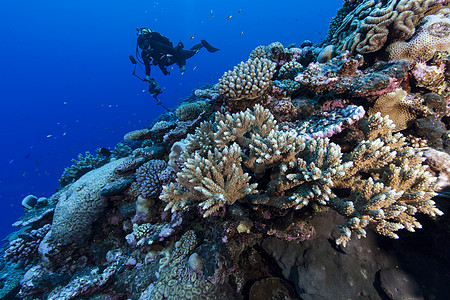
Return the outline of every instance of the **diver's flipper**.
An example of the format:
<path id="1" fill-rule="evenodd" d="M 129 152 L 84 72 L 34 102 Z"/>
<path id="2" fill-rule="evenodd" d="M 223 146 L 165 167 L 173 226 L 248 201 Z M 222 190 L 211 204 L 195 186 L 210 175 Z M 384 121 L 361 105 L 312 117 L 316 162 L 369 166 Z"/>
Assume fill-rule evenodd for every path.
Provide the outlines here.
<path id="1" fill-rule="evenodd" d="M 221 49 L 216 48 L 211 45 L 205 40 L 201 40 L 201 44 L 205 47 L 208 52 L 215 52 Z"/>
<path id="2" fill-rule="evenodd" d="M 194 45 L 194 46 L 190 48 L 190 50 L 198 52 L 203 46 L 202 44 L 198 44 Z"/>

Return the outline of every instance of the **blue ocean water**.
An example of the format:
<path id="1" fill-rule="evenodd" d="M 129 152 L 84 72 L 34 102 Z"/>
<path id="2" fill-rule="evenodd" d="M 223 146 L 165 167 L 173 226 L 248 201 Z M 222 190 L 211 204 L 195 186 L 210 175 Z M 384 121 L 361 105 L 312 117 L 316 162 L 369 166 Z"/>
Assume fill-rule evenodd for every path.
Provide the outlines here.
<path id="1" fill-rule="evenodd" d="M 71 159 L 86 151 L 93 153 L 98 147 L 113 148 L 127 132 L 143 128 L 164 111 L 146 91 L 146 85 L 131 75 L 133 67 L 127 56 L 135 54 L 137 27 L 149 27 L 167 37 L 175 44 L 181 40 L 188 49 L 203 39 L 222 50 L 215 53 L 202 51 L 187 61 L 186 71 L 183 75 L 175 68 L 169 76 L 164 76 L 157 67 L 152 67 L 152 74 L 164 89 L 160 99 L 164 105 L 173 108 L 194 89 L 208 83 L 216 83 L 223 73 L 247 58 L 255 47 L 277 41 L 286 46 L 292 43 L 300 44 L 307 39 L 315 43 L 325 38 L 329 22 L 341 5 L 341 1 L 326 0 L 318 1 L 193 1 L 58 1 L 2 0 L 0 4 L 1 45 L 0 50 L 0 97 L 1 101 L 0 136 L 0 236 L 4 237 L 14 229 L 10 225 L 24 212 L 20 201 L 30 193 L 42 198 L 51 196 L 58 187 L 58 180 L 65 168 L 72 164 Z M 143 70 L 138 67 L 138 74 L 143 76 Z"/>

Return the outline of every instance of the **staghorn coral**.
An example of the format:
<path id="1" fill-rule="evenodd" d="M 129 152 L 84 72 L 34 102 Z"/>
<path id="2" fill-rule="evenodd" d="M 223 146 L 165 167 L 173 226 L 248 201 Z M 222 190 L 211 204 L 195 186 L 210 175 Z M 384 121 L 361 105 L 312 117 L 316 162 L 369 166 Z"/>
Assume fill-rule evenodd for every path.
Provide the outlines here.
<path id="1" fill-rule="evenodd" d="M 366 139 L 361 142 L 347 155 L 343 155 L 339 146 L 323 138 L 306 140 L 298 135 L 296 131 L 279 131 L 275 121 L 268 110 L 256 104 L 255 109 L 230 115 L 216 114 L 217 129 L 214 135 L 215 151 L 201 154 L 195 147 L 183 154 L 184 162 L 176 184 L 165 187 L 161 199 L 170 203 L 165 207 L 174 211 L 202 201 L 200 207 L 207 210 L 202 214 L 207 217 L 224 205 L 231 204 L 247 195 L 247 199 L 254 205 L 271 207 L 283 210 L 294 208 L 299 209 L 312 203 L 330 206 L 346 217 L 347 221 L 342 227 L 343 233 L 337 242 L 344 245 L 349 241 L 352 230 L 358 237 L 365 236 L 364 228 L 370 225 L 378 233 L 396 238 L 395 231 L 402 228 L 410 230 L 421 226 L 412 216 L 418 212 L 434 216 L 442 214 L 430 199 L 439 188 L 434 178 L 422 164 L 423 160 L 422 156 L 406 146 L 405 139 L 401 134 L 392 135 L 395 125 L 387 118 L 383 119 L 379 113 L 369 118 Z M 229 191 L 217 187 L 217 182 L 223 187 L 226 182 L 223 176 L 237 170 L 242 174 L 241 163 L 252 173 L 245 175 L 238 188 L 245 187 L 237 192 L 232 190 L 234 198 L 229 195 Z M 249 186 L 250 175 L 259 178 L 268 173 L 270 179 L 266 186 L 266 190 L 256 190 L 256 186 Z M 350 195 L 339 198 L 337 194 L 346 195 L 338 190 L 350 190 Z M 216 188 L 214 195 L 201 184 Z M 217 167 L 220 160 L 222 169 Z M 204 127 L 206 131 L 212 127 Z"/>
<path id="2" fill-rule="evenodd" d="M 219 90 L 220 94 L 232 100 L 253 99 L 261 97 L 269 86 L 270 83 L 275 70 L 276 65 L 269 60 L 264 58 L 256 58 L 254 59 L 250 59 L 235 66 L 233 70 L 225 72 L 219 82 Z"/>
<path id="3" fill-rule="evenodd" d="M 242 171 L 240 149 L 236 143 L 229 147 L 225 146 L 222 150 L 214 149 L 214 152 L 209 151 L 206 158 L 202 157 L 197 153 L 191 158 L 187 158 L 184 163 L 182 171 L 177 174 L 177 181 L 178 185 L 172 183 L 168 186 L 163 186 L 164 192 L 160 197 L 163 201 L 169 202 L 164 210 L 171 209 L 173 212 L 184 207 L 188 204 L 201 202 L 198 204 L 204 212 L 203 215 L 206 217 L 217 211 L 226 204 L 231 205 L 237 200 L 253 192 L 257 184 L 249 184 L 250 176 Z M 179 188 L 180 184 L 185 188 Z"/>
<path id="4" fill-rule="evenodd" d="M 443 51 L 450 52 L 450 7 L 439 11 L 435 14 L 429 15 L 424 18 L 424 24 L 415 34 L 411 40 L 407 42 L 403 41 L 398 41 L 391 44 L 385 49 L 388 54 L 390 59 L 405 59 L 411 61 L 429 61 L 437 51 Z"/>
<path id="5" fill-rule="evenodd" d="M 331 206 L 346 217 L 346 221 L 341 227 L 341 235 L 336 242 L 345 246 L 351 237 L 353 231 L 358 238 L 366 236 L 365 227 L 373 228 L 377 233 L 393 238 L 398 238 L 396 231 L 403 228 L 413 232 L 415 228 L 421 228 L 421 225 L 414 216 L 418 212 L 434 217 L 444 214 L 435 207 L 432 199 L 440 188 L 435 179 L 422 163 L 425 159 L 420 152 L 416 152 L 411 148 L 406 146 L 405 137 L 399 133 L 392 135 L 394 124 L 388 117 L 382 117 L 378 112 L 368 120 L 368 128 L 366 132 L 366 139 L 359 144 L 346 159 L 353 165 L 346 170 L 345 177 L 334 183 L 334 188 L 345 188 L 350 189 L 350 195 L 346 197 L 335 197 L 331 199 Z"/>

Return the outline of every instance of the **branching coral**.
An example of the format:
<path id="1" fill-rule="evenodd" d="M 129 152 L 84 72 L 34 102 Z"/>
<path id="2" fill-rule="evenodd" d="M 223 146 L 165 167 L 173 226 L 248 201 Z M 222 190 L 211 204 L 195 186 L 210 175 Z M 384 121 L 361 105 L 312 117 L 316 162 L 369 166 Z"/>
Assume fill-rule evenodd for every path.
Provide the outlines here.
<path id="1" fill-rule="evenodd" d="M 205 211 L 203 215 L 206 217 L 215 212 L 226 204 L 231 204 L 249 194 L 253 193 L 257 184 L 249 184 L 250 178 L 248 174 L 243 172 L 241 165 L 241 151 L 237 144 L 234 144 L 229 147 L 225 146 L 222 150 L 214 149 L 214 152 L 209 151 L 206 158 L 196 153 L 194 157 L 187 159 L 181 172 L 177 174 L 177 182 L 187 188 L 187 192 L 179 188 L 174 183 L 164 187 L 164 192 L 160 198 L 170 203 L 166 206 L 166 210 L 171 209 L 174 211 L 181 208 L 192 202 L 196 203 L 200 202 L 199 206 Z"/>
<path id="2" fill-rule="evenodd" d="M 337 243 L 345 245 L 350 240 L 351 232 L 355 232 L 358 238 L 366 235 L 365 227 L 369 226 L 379 233 L 394 238 L 398 238 L 396 231 L 404 228 L 412 232 L 416 228 L 421 228 L 421 225 L 414 216 L 418 212 L 434 217 L 444 214 L 435 207 L 431 198 L 435 196 L 440 187 L 436 184 L 436 180 L 422 163 L 425 159 L 420 152 L 416 153 L 412 148 L 406 146 L 405 139 L 399 132 L 392 136 L 393 122 L 386 117 L 382 118 L 380 114 L 375 114 L 369 119 L 366 140 L 360 143 L 347 159 L 352 163 L 352 167 L 348 169 L 345 176 L 342 180 L 336 181 L 334 187 L 350 189 L 350 196 L 342 198 L 335 197 L 331 201 L 331 206 L 346 217 L 347 221 L 341 227 L 342 235 L 338 238 Z M 370 174 L 369 178 L 362 174 Z"/>
<path id="3" fill-rule="evenodd" d="M 74 182 L 88 172 L 92 170 L 100 167 L 104 165 L 109 161 L 109 157 L 105 157 L 100 154 L 100 150 L 98 148 L 96 151 L 97 155 L 95 157 L 87 151 L 84 156 L 81 154 L 78 155 L 78 160 L 72 159 L 75 164 L 70 167 L 66 168 L 65 169 L 59 181 L 60 187 L 64 187 L 69 184 Z"/>
<path id="4" fill-rule="evenodd" d="M 237 200 L 246 197 L 254 205 L 261 205 L 283 210 L 292 208 L 299 209 L 313 202 L 322 205 L 329 205 L 345 216 L 348 220 L 342 227 L 343 234 L 337 242 L 346 245 L 353 230 L 358 237 L 366 235 L 364 229 L 370 224 L 378 233 L 396 238 L 395 231 L 401 228 L 411 230 L 420 226 L 413 216 L 417 211 L 432 216 L 441 214 L 431 200 L 439 186 L 435 183 L 435 179 L 422 164 L 423 160 L 422 156 L 406 146 L 404 137 L 400 134 L 391 135 L 395 127 L 391 121 L 377 113 L 369 119 L 366 139 L 359 143 L 353 151 L 347 155 L 343 155 L 339 146 L 323 138 L 306 140 L 298 135 L 296 131 L 280 131 L 269 111 L 257 105 L 253 111 L 247 111 L 234 114 L 216 114 L 217 129 L 214 133 L 214 141 L 211 132 L 202 134 L 200 138 L 208 137 L 208 143 L 215 145 L 214 151 L 203 152 L 195 147 L 182 155 L 183 166 L 176 183 L 164 188 L 164 193 L 160 198 L 168 203 L 166 209 L 178 210 L 189 205 L 199 203 L 205 217 L 211 215 L 226 204 L 231 205 Z M 268 182 L 265 190 L 256 190 L 256 184 L 250 184 L 251 176 L 257 178 L 268 176 Z M 212 126 L 202 126 L 205 131 L 213 131 Z M 243 175 L 244 166 L 251 172 Z M 348 196 L 336 196 L 346 194 L 345 190 L 350 191 Z"/>
<path id="5" fill-rule="evenodd" d="M 225 72 L 221 79 L 219 79 L 219 93 L 232 100 L 255 99 L 262 96 L 267 88 L 268 88 L 275 70 L 276 65 L 267 59 L 262 58 L 248 59 L 246 63 L 242 62 L 231 71 Z"/>

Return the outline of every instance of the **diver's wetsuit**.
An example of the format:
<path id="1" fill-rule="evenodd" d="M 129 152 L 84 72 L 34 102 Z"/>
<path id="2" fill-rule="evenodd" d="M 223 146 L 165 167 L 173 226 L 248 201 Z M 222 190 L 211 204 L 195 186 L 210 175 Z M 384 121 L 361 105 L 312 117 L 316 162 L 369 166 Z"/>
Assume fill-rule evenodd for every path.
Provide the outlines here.
<path id="1" fill-rule="evenodd" d="M 139 36 L 137 41 L 138 45 L 142 50 L 141 54 L 145 67 L 146 76 L 150 76 L 150 63 L 160 66 L 159 67 L 165 76 L 169 74 L 166 67 L 176 63 L 180 68 L 186 64 L 186 60 L 196 54 L 200 48 L 197 44 L 192 48 L 196 50 L 185 50 L 183 44 L 180 42 L 175 48 L 173 45 L 167 38 L 156 32 L 151 32 L 151 33 Z"/>
<path id="2" fill-rule="evenodd" d="M 152 32 L 144 34 L 138 36 L 137 43 L 142 50 L 141 54 L 145 67 L 145 72 L 147 77 L 150 76 L 150 63 L 152 63 L 159 66 L 164 75 L 168 75 L 169 71 L 165 68 L 175 63 L 181 68 L 186 64 L 186 60 L 194 55 L 204 46 L 209 52 L 216 52 L 218 49 L 210 45 L 203 39 L 200 44 L 194 45 L 190 50 L 186 50 L 180 41 L 175 48 L 169 39 L 156 32 L 152 31 Z"/>

